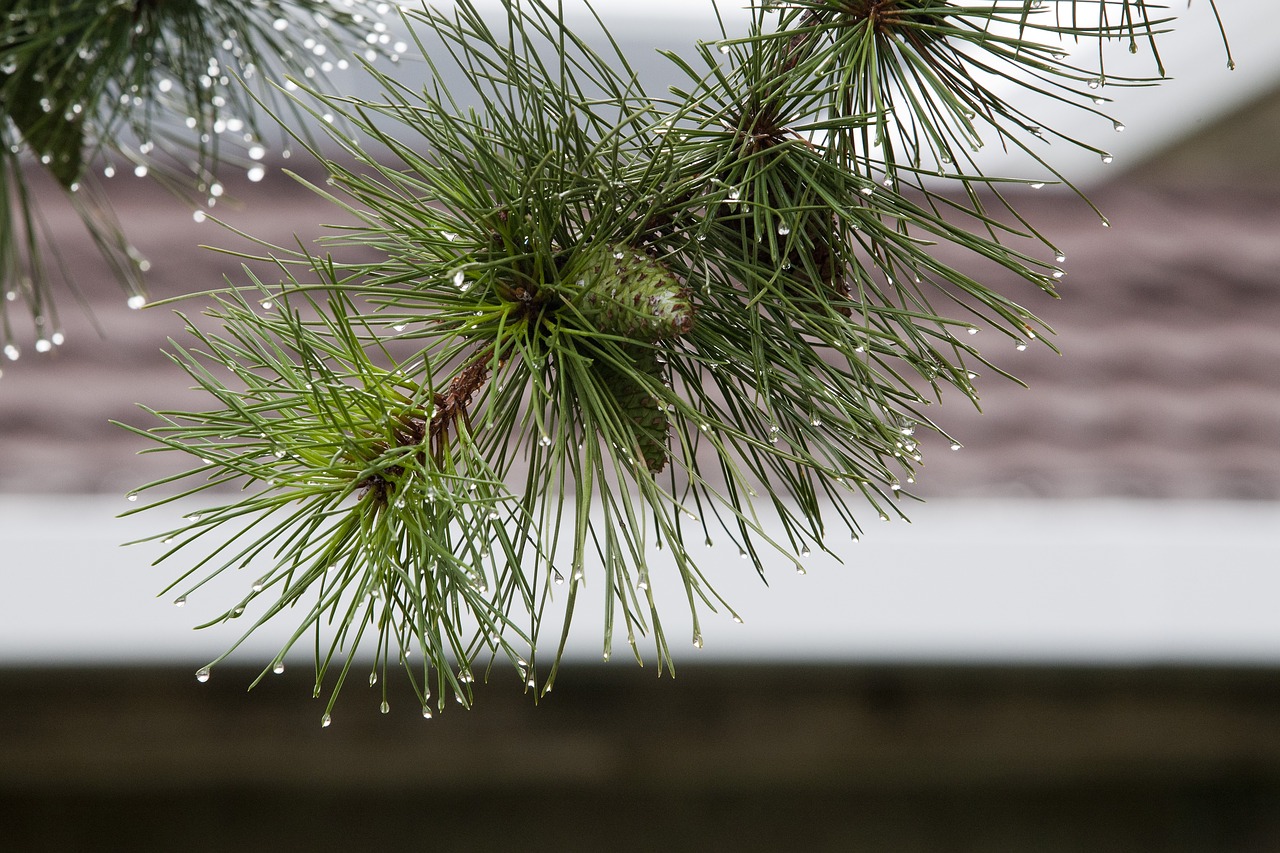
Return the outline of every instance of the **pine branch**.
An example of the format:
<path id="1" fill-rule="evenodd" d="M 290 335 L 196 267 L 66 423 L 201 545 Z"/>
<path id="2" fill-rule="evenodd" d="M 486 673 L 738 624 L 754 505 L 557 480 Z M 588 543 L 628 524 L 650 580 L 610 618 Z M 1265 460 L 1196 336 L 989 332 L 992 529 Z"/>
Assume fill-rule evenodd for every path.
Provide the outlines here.
<path id="1" fill-rule="evenodd" d="M 143 274 L 149 265 L 127 241 L 111 213 L 104 181 L 125 170 L 160 181 L 193 204 L 211 203 L 222 191 L 217 175 L 223 166 L 247 170 L 251 180 L 260 179 L 266 147 L 255 99 L 287 106 L 273 87 L 288 74 L 323 82 L 329 70 L 350 65 L 345 54 L 372 32 L 373 15 L 362 0 L 333 4 L 319 0 L 263 0 L 254 3 L 208 0 L 9 0 L 0 19 L 0 292 L 0 345 L 15 359 L 21 335 L 14 329 L 13 303 L 25 303 L 32 317 L 38 352 L 62 340 L 51 292 L 63 280 L 57 246 L 43 228 L 38 203 L 29 189 L 29 175 L 43 168 L 69 197 L 113 274 L 126 290 L 131 308 L 144 305 Z M 295 122 L 302 115 L 290 107 Z"/>
<path id="2" fill-rule="evenodd" d="M 266 247 L 284 273 L 277 286 L 227 294 L 210 319 L 221 335 L 190 328 L 201 346 L 174 357 L 219 404 L 206 412 L 167 412 L 149 435 L 164 448 L 199 456 L 188 496 L 234 481 L 251 492 L 161 537 L 183 546 L 212 534 L 227 542 L 192 570 L 222 572 L 266 560 L 270 572 L 225 618 L 256 605 L 260 624 L 307 595 L 315 601 L 298 635 L 332 620 L 314 689 L 330 691 L 328 716 L 366 630 L 377 633 L 375 674 L 420 652 L 422 669 L 406 667 L 423 700 L 471 702 L 468 674 L 487 657 L 511 660 L 531 693 L 552 689 L 577 599 L 591 582 L 605 596 L 605 658 L 618 627 L 636 654 L 649 636 L 661 671 L 675 662 L 652 592 L 651 541 L 667 550 L 689 604 L 693 645 L 702 646 L 700 618 L 729 607 L 707 580 L 689 544 L 726 539 L 761 576 L 778 561 L 801 571 L 812 549 L 836 553 L 834 535 L 861 536 L 863 502 L 883 521 L 901 513 L 933 433 L 957 449 L 925 411 L 947 385 L 976 403 L 978 368 L 993 370 L 967 334 L 988 328 L 1021 349 L 1051 332 L 1015 300 L 940 259 L 943 246 L 1014 274 L 1033 292 L 1053 293 L 1061 254 L 998 195 L 1003 181 L 959 164 L 984 138 L 1026 149 L 1043 130 L 981 82 L 993 73 L 1091 113 L 1098 71 L 1067 64 L 1053 40 L 1154 41 L 1163 25 L 1142 2 L 1037 4 L 1010 0 L 964 7 L 939 0 L 804 0 L 755 8 L 747 36 L 699 46 L 693 59 L 670 55 L 689 81 L 662 98 L 645 93 L 606 30 L 589 42 L 565 25 L 559 5 L 509 1 L 498 25 L 465 0 L 450 14 L 429 9 L 405 13 L 435 78 L 421 91 L 366 65 L 383 92 L 372 100 L 306 91 L 312 111 L 337 114 L 393 155 L 384 161 L 337 133 L 350 162 L 325 161 L 329 182 L 315 190 L 359 219 L 326 241 L 326 257 Z M 558 649 L 548 655 L 547 623 L 551 596 L 565 597 Z M 449 90 L 442 81 L 450 68 L 465 71 L 467 91 Z M 1048 259 L 1013 245 L 1038 239 Z M 374 260 L 343 261 L 349 247 Z"/>

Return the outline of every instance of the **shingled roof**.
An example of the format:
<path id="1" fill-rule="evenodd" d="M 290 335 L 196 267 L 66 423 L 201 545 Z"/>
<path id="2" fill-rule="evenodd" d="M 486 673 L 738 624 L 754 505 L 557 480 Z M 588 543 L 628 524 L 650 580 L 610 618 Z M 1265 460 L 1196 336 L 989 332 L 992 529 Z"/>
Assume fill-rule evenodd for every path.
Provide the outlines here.
<path id="1" fill-rule="evenodd" d="M 1079 199 L 1049 190 L 1029 191 L 1016 204 L 1069 254 L 1061 301 L 1050 300 L 1013 281 L 1002 284 L 1057 328 L 1062 357 L 1038 346 L 1021 353 L 991 338 L 984 352 L 1027 383 L 1027 389 L 998 378 L 982 380 L 982 415 L 957 395 L 934 416 L 966 446 L 952 454 L 941 441 L 928 453 L 917 491 L 924 496 L 1146 497 L 1280 499 L 1280 188 L 1273 169 L 1267 179 L 1249 180 L 1275 161 L 1275 146 L 1242 146 L 1240 156 L 1223 163 L 1224 139 L 1259 136 L 1274 140 L 1280 121 L 1280 102 L 1273 97 L 1244 110 L 1234 119 L 1089 193 L 1113 224 L 1107 229 Z M 106 423 L 112 418 L 145 425 L 137 400 L 159 408 L 203 403 L 188 396 L 184 375 L 160 353 L 168 336 L 181 336 L 181 324 L 168 309 L 128 311 L 71 214 L 54 207 L 53 222 L 73 276 L 103 335 L 70 299 L 63 302 L 67 343 L 46 355 L 27 353 L 0 378 L 0 492 L 119 492 L 170 470 L 179 460 L 135 455 L 144 442 Z M 156 298 L 212 288 L 237 270 L 237 259 L 196 247 L 201 241 L 226 244 L 231 238 L 208 223 L 198 226 L 176 203 L 141 182 L 117 180 L 112 193 L 121 217 L 153 264 L 150 283 Z M 286 243 L 320 233 L 317 220 L 332 221 L 337 211 L 283 176 L 230 188 L 244 202 L 241 210 L 217 211 L 250 233 Z"/>

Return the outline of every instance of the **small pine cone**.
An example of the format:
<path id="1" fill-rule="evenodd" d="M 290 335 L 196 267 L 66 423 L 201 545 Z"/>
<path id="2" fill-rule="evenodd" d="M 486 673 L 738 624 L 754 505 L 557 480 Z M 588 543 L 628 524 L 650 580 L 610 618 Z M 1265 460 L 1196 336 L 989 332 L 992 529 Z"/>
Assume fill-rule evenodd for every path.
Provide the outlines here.
<path id="1" fill-rule="evenodd" d="M 583 314 L 599 331 L 645 342 L 650 342 L 679 336 L 688 332 L 693 326 L 693 310 L 688 291 L 663 263 L 630 246 L 619 245 L 597 249 L 589 260 L 583 280 L 584 288 L 578 306 Z"/>
<path id="2" fill-rule="evenodd" d="M 600 372 L 603 383 L 618 403 L 627 420 L 634 428 L 634 434 L 639 453 L 649 471 L 656 474 L 664 469 L 669 458 L 668 443 L 669 424 L 666 413 L 659 400 L 644 386 L 638 383 L 631 377 L 608 366 L 601 366 Z M 647 348 L 631 347 L 626 350 L 632 358 L 634 367 L 659 382 L 662 380 L 662 368 L 654 351 Z"/>

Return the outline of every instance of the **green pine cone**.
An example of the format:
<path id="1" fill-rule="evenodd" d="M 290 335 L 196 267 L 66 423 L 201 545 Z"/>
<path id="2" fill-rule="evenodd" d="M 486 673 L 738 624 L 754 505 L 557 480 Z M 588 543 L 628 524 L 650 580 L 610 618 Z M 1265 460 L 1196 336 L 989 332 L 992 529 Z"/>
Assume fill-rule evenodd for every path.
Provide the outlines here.
<path id="1" fill-rule="evenodd" d="M 600 370 L 603 385 L 618 403 L 629 424 L 634 427 L 634 434 L 640 457 L 650 472 L 659 474 L 665 467 L 669 458 L 668 445 L 669 424 L 666 413 L 659 400 L 643 385 L 630 376 L 604 364 Z M 633 367 L 658 381 L 662 382 L 662 368 L 653 349 L 629 346 L 625 351 L 632 357 Z"/>
<path id="2" fill-rule="evenodd" d="M 579 311 L 600 331 L 639 341 L 650 342 L 680 336 L 692 328 L 694 317 L 688 291 L 663 263 L 632 247 L 620 244 L 595 250 L 587 262 L 581 282 L 585 288 L 578 302 Z"/>

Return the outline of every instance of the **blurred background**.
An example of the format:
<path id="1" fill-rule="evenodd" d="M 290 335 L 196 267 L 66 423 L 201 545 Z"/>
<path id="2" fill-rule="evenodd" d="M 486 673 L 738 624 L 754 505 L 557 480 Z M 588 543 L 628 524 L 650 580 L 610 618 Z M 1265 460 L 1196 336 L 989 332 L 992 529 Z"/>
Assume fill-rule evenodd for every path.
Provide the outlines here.
<path id="1" fill-rule="evenodd" d="M 72 215 L 46 186 L 47 211 L 84 304 L 63 298 L 64 346 L 5 364 L 0 384 L 0 808 L 4 850 L 349 850 L 393 846 L 544 850 L 1233 851 L 1280 851 L 1280 64 L 1268 2 L 1222 4 L 1239 69 L 1229 73 L 1206 2 L 1193 6 L 1162 50 L 1175 81 L 1157 91 L 1117 94 L 1114 164 L 1060 159 L 1112 225 L 1070 193 L 1025 190 L 1015 204 L 1068 254 L 1061 301 L 1003 283 L 1058 330 L 1057 347 L 986 353 L 1028 385 L 985 379 L 982 414 L 955 398 L 935 416 L 965 447 L 928 446 L 912 522 L 870 526 L 862 541 L 800 577 L 778 567 L 767 589 L 736 554 L 706 564 L 745 624 L 717 617 L 704 624 L 705 648 L 678 643 L 676 679 L 622 658 L 603 664 L 597 618 L 579 618 L 555 692 L 536 705 L 505 672 L 479 690 L 477 707 L 423 720 L 410 693 L 392 680 L 389 715 L 376 712 L 382 693 L 349 685 L 324 730 L 305 658 L 246 693 L 282 636 L 267 632 L 200 685 L 192 675 L 236 636 L 190 629 L 225 600 L 196 601 L 181 611 L 157 597 L 179 566 L 149 567 L 160 547 L 118 545 L 166 528 L 164 516 L 118 519 L 128 491 L 179 466 L 107 420 L 150 425 L 135 403 L 161 408 L 202 404 L 161 351 L 183 326 L 168 307 L 131 312 Z M 129 233 L 150 261 L 152 300 L 213 288 L 238 273 L 239 259 L 198 246 L 244 246 L 146 182 L 116 178 L 110 194 Z M 284 165 L 320 182 L 324 177 L 296 155 L 259 182 L 229 180 L 216 216 L 276 244 L 315 238 L 340 212 L 283 173 Z M 643 13 L 601 4 L 634 58 L 716 32 L 694 4 L 654 4 Z"/>

